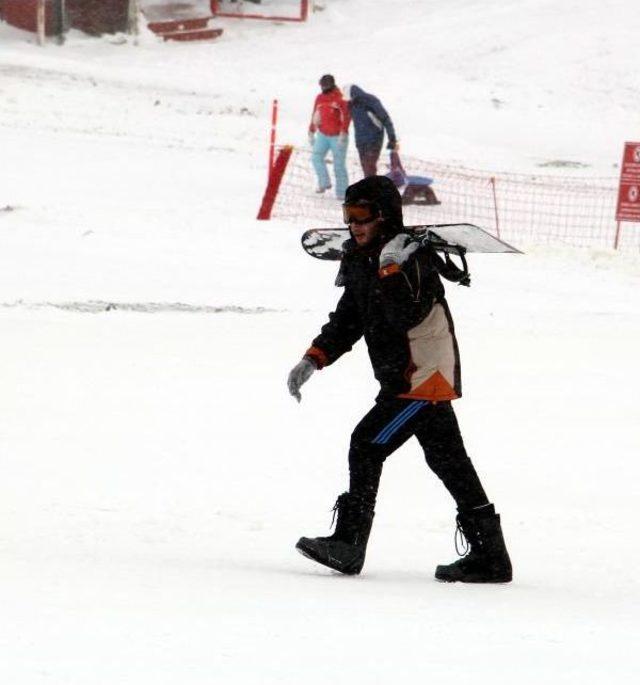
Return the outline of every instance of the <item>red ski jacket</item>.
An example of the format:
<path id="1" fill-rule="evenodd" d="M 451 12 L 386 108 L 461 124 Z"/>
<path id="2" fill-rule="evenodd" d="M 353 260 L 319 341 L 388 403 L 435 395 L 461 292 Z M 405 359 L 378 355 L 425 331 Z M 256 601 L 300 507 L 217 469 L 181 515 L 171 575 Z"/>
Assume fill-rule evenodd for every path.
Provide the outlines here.
<path id="1" fill-rule="evenodd" d="M 326 93 L 321 93 L 316 97 L 309 127 L 309 131 L 313 133 L 318 130 L 325 135 L 330 136 L 336 136 L 342 133 L 347 133 L 351 118 L 347 102 L 343 99 L 341 91 L 337 87 Z"/>

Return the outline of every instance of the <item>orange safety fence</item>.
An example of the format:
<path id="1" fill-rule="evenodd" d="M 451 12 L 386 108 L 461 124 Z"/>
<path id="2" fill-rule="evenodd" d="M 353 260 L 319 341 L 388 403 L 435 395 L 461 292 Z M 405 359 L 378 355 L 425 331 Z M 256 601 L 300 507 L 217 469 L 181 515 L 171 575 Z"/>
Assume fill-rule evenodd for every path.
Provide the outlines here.
<path id="1" fill-rule="evenodd" d="M 431 187 L 441 204 L 408 204 L 404 206 L 405 224 L 469 222 L 476 224 L 505 240 L 516 245 L 533 245 L 546 244 L 560 246 L 614 248 L 617 223 L 615 219 L 618 179 L 611 177 L 568 176 L 562 175 L 501 173 L 469 169 L 459 166 L 421 160 L 402 155 L 402 163 L 408 175 L 433 178 Z M 276 194 L 270 218 L 294 221 L 302 228 L 338 225 L 341 219 L 340 202 L 329 190 L 322 194 L 314 193 L 317 184 L 311 161 L 311 150 L 307 148 L 290 148 L 291 154 L 277 189 L 269 189 Z M 640 223 L 622 223 L 618 248 L 626 250 L 640 250 Z M 347 163 L 350 184 L 363 176 L 356 153 L 348 154 Z M 385 174 L 390 169 L 384 152 L 378 167 L 378 174 Z"/>

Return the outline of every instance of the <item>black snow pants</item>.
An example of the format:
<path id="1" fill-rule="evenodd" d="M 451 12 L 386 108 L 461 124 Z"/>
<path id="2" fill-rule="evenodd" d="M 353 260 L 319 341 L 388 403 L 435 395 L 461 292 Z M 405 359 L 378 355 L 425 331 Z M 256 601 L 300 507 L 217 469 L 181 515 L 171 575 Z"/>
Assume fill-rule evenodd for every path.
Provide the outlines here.
<path id="1" fill-rule="evenodd" d="M 463 511 L 486 504 L 488 500 L 474 467 L 466 452 L 451 402 L 414 401 L 406 399 L 393 398 L 378 400 L 353 431 L 349 453 L 350 491 L 368 505 L 374 507 L 384 460 L 415 434 L 424 451 L 427 464 L 441 480 L 455 501 L 459 510 Z"/>

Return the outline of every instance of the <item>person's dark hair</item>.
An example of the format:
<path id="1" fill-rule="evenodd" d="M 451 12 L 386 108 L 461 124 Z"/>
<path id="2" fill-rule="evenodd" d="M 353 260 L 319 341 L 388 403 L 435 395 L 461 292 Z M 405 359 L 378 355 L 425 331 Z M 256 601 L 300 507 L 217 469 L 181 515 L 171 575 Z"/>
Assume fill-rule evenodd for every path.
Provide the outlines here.
<path id="1" fill-rule="evenodd" d="M 384 230 L 385 237 L 392 237 L 403 230 L 402 200 L 399 192 L 393 181 L 385 176 L 372 176 L 363 179 L 349 186 L 345 194 L 345 205 L 363 202 L 369 202 L 378 206 L 385 221 Z"/>
<path id="2" fill-rule="evenodd" d="M 336 87 L 335 79 L 334 79 L 333 75 L 329 74 L 324 74 L 320 79 L 319 84 L 323 92 L 327 92 L 331 90 Z"/>

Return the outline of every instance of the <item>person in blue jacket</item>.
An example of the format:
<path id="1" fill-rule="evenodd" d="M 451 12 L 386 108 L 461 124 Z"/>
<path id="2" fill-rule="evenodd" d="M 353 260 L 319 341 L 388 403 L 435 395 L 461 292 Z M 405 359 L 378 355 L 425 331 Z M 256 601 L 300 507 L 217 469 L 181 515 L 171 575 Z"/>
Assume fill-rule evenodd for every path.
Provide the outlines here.
<path id="1" fill-rule="evenodd" d="M 356 85 L 345 85 L 343 89 L 343 96 L 349 103 L 355 134 L 355 142 L 365 177 L 377 175 L 377 165 L 382 149 L 385 130 L 388 138 L 387 146 L 388 150 L 397 150 L 398 144 L 394 127 L 390 116 L 378 98 L 371 94 L 366 92 Z"/>

